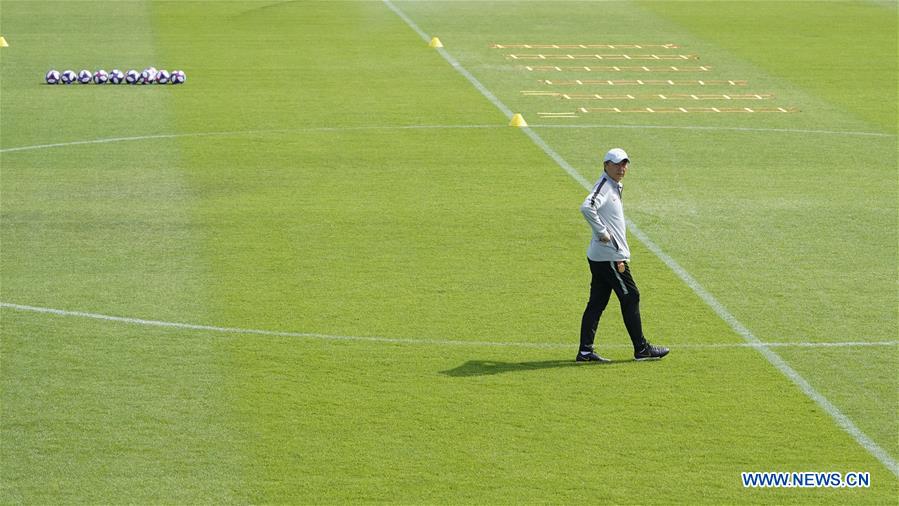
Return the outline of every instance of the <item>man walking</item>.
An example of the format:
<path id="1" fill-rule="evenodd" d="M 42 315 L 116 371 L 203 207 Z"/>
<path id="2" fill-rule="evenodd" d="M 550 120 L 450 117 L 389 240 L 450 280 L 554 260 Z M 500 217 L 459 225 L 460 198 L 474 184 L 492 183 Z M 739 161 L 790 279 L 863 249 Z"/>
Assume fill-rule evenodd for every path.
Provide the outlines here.
<path id="1" fill-rule="evenodd" d="M 667 348 L 652 345 L 644 338 L 639 307 L 639 292 L 629 269 L 630 252 L 626 239 L 626 226 L 621 199 L 622 195 L 621 179 L 625 176 L 629 167 L 628 153 L 618 147 L 606 152 L 603 163 L 603 173 L 582 205 L 580 209 L 592 230 L 592 239 L 587 252 L 588 261 L 592 276 L 589 300 L 582 317 L 579 353 L 575 359 L 579 362 L 610 362 L 594 352 L 594 338 L 599 321 L 613 291 L 619 299 L 624 323 L 634 347 L 634 359 L 639 360 L 661 359 L 670 352 Z"/>

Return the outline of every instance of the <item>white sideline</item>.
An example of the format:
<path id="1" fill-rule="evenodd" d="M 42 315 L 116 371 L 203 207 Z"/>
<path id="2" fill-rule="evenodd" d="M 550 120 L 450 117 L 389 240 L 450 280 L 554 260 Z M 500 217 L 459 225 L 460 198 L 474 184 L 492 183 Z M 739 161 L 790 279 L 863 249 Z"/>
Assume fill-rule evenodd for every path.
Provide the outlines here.
<path id="1" fill-rule="evenodd" d="M 313 127 L 290 129 L 280 129 L 185 133 L 167 134 L 159 134 L 95 139 L 0 148 L 0 154 L 85 145 L 142 141 L 146 140 L 200 137 L 233 136 L 284 133 L 358 131 L 365 130 L 417 130 L 440 129 L 493 129 L 506 128 L 506 125 L 395 125 L 344 127 Z M 603 128 L 618 129 L 642 129 L 693 130 L 788 133 L 840 135 L 881 137 L 895 137 L 894 135 L 869 132 L 759 128 L 689 126 L 639 125 L 566 125 L 530 124 L 531 128 L 558 128 L 581 129 Z"/>
<path id="2" fill-rule="evenodd" d="M 376 336 L 354 336 L 299 332 L 227 327 L 116 316 L 80 311 L 74 311 L 4 302 L 0 302 L 0 307 L 17 311 L 39 313 L 68 317 L 76 317 L 134 325 L 246 335 L 256 335 L 342 341 L 376 342 L 413 345 L 424 345 L 486 347 L 545 348 L 572 349 L 577 344 L 567 343 L 514 342 L 495 341 L 395 338 Z M 716 349 L 770 347 L 822 347 L 826 348 L 899 346 L 899 341 L 850 341 L 848 342 L 792 342 L 758 343 L 739 342 L 727 343 L 668 343 L 679 349 Z M 631 344 L 603 344 L 602 348 L 616 348 L 631 349 Z"/>
<path id="3" fill-rule="evenodd" d="M 899 464 L 881 447 L 857 427 L 854 423 L 775 352 L 758 338 L 732 315 L 726 308 L 691 275 L 672 258 L 668 255 L 632 222 L 628 219 L 627 224 L 632 233 L 651 251 L 670 268 L 720 317 L 738 334 L 799 388 L 807 396 L 815 402 L 864 448 L 895 474 L 899 478 Z M 593 187 L 591 183 L 540 138 L 538 134 L 528 127 L 522 129 L 545 153 L 558 163 L 561 168 L 588 190 Z M 439 54 L 474 85 L 483 95 L 510 119 L 513 113 L 494 95 L 442 48 L 438 48 Z M 395 12 L 426 42 L 430 40 L 429 36 L 406 15 L 388 0 L 382 0 L 386 6 Z"/>
<path id="4" fill-rule="evenodd" d="M 536 124 L 531 127 L 548 128 L 594 129 L 644 129 L 687 130 L 712 131 L 757 132 L 788 133 L 834 135 L 860 136 L 893 138 L 897 135 L 883 133 L 871 132 L 803 129 L 767 128 L 735 127 L 701 126 L 691 126 L 687 125 L 681 126 L 653 125 L 606 125 L 592 124 L 564 125 Z"/>
<path id="5" fill-rule="evenodd" d="M 291 129 L 278 129 L 189 133 L 171 134 L 159 134 L 86 140 L 35 145 L 14 147 L 0 149 L 0 153 L 6 153 L 72 146 L 161 139 L 196 137 L 232 136 L 281 133 L 320 132 L 332 132 L 378 130 L 417 130 L 440 129 L 458 129 L 503 128 L 503 125 L 398 125 L 394 126 L 367 126 L 345 127 L 314 127 Z"/>

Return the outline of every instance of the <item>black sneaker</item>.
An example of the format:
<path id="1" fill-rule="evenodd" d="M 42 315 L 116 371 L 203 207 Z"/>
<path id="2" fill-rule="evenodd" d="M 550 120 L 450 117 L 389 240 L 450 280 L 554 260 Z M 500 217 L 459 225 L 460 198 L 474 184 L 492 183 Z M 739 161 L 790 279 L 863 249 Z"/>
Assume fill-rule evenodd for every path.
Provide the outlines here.
<path id="1" fill-rule="evenodd" d="M 652 345 L 648 342 L 646 342 L 642 350 L 634 353 L 634 357 L 636 361 L 649 360 L 657 360 L 662 358 L 669 353 L 669 349 L 665 347 Z"/>
<path id="2" fill-rule="evenodd" d="M 576 358 L 576 362 L 593 362 L 606 363 L 611 362 L 611 360 L 598 355 L 592 351 L 588 353 L 583 353 L 579 352 Z"/>

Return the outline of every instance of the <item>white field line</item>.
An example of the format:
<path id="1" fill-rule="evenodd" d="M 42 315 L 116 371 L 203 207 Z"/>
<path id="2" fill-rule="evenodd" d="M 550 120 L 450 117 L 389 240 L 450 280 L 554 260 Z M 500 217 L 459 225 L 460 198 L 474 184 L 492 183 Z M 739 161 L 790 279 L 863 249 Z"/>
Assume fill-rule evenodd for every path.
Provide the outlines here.
<path id="1" fill-rule="evenodd" d="M 195 137 L 219 137 L 287 133 L 360 131 L 371 130 L 417 130 L 440 129 L 475 129 L 508 128 L 504 125 L 402 125 L 392 126 L 383 126 L 333 127 L 314 127 L 291 129 L 252 130 L 238 131 L 206 132 L 159 134 L 106 138 L 4 148 L 0 149 L 0 154 L 84 145 L 101 144 Z M 788 129 L 694 126 L 634 125 L 566 125 L 532 124 L 531 128 L 563 128 L 586 129 L 598 128 L 651 130 L 656 129 L 681 130 L 788 133 L 882 137 L 890 138 L 896 135 L 868 132 Z"/>
<path id="2" fill-rule="evenodd" d="M 655 129 L 678 130 L 721 131 L 787 133 L 833 135 L 861 136 L 893 138 L 897 135 L 873 132 L 841 131 L 801 129 L 763 128 L 734 127 L 694 126 L 639 125 L 603 125 L 595 124 L 573 125 L 563 125 L 535 124 L 530 126 L 536 128 L 550 128 L 597 129 L 603 128 L 614 129 L 631 129 L 648 130 Z"/>
<path id="3" fill-rule="evenodd" d="M 377 336 L 352 336 L 302 332 L 282 331 L 217 326 L 116 316 L 80 311 L 74 311 L 1 302 L 0 307 L 17 311 L 47 314 L 64 317 L 75 317 L 135 325 L 232 334 L 342 341 L 376 342 L 409 345 L 491 347 L 540 348 L 574 349 L 575 345 L 568 343 L 515 342 L 491 341 L 431 339 L 427 338 L 393 338 Z M 888 347 L 899 346 L 899 341 L 851 341 L 847 342 L 794 342 L 760 343 L 735 342 L 731 343 L 686 343 L 682 344 L 666 343 L 677 349 L 715 349 L 768 347 L 833 348 L 860 347 Z M 631 348 L 631 344 L 608 344 L 600 348 Z"/>
<path id="4" fill-rule="evenodd" d="M 899 478 L 899 465 L 894 458 L 863 432 L 844 414 L 774 351 L 759 339 L 730 313 L 727 309 L 690 274 L 656 244 L 629 219 L 627 225 L 639 240 L 674 272 L 721 318 L 738 334 L 799 388 L 803 393 L 819 405 L 835 422 L 895 475 Z M 539 147 L 587 190 L 592 189 L 592 184 L 541 139 L 538 134 L 528 127 L 521 128 Z M 449 56 L 445 49 L 440 49 L 440 54 L 469 80 L 489 100 L 510 118 L 512 114 L 510 110 L 481 84 L 476 78 L 462 68 L 460 64 Z M 430 38 L 413 21 L 388 0 L 382 0 L 388 7 L 395 12 L 427 42 Z"/>
<path id="5" fill-rule="evenodd" d="M 240 131 L 204 132 L 172 134 L 158 134 L 97 139 L 14 147 L 0 149 L 0 153 L 5 153 L 74 146 L 81 145 L 114 143 L 161 139 L 198 137 L 234 136 L 285 133 L 361 131 L 372 130 L 417 130 L 440 129 L 476 129 L 505 128 L 505 125 L 398 125 L 396 126 L 368 126 L 346 127 L 314 127 L 291 129 L 250 130 Z"/>

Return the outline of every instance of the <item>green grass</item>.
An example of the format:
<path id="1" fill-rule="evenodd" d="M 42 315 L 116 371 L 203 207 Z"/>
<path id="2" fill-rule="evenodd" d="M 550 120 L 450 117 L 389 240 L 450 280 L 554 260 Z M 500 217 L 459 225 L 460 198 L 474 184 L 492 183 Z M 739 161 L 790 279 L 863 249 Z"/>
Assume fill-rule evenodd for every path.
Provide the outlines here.
<path id="1" fill-rule="evenodd" d="M 812 4 L 801 2 L 729 1 L 727 9 L 703 8 L 714 4 L 707 2 L 690 2 L 686 7 L 680 2 L 647 2 L 641 3 L 651 12 L 673 21 L 693 35 L 708 40 L 770 74 L 785 80 L 809 94 L 833 104 L 843 114 L 865 121 L 871 130 L 895 134 L 897 130 L 897 59 L 883 56 L 897 53 L 896 4 L 878 5 L 855 2 L 835 2 Z M 859 29 L 863 27 L 864 36 L 860 38 Z"/>
<path id="2" fill-rule="evenodd" d="M 184 136 L 0 152 L 0 300 L 19 304 L 213 326 L 401 339 L 395 342 L 307 338 L 156 327 L 2 309 L 0 357 L 0 503 L 533 503 L 537 502 L 895 504 L 899 480 L 756 351 L 735 345 L 743 340 L 658 258 L 631 237 L 647 335 L 674 350 L 662 363 L 633 363 L 614 301 L 601 325 L 598 344 L 615 364 L 577 368 L 572 360 L 589 277 L 583 257 L 589 232 L 577 210 L 585 192 L 404 23 L 381 2 L 44 2 L 4 1 L 0 17 L 9 48 L 0 49 L 0 149 L 98 139 L 175 134 Z M 894 5 L 833 2 L 729 3 L 685 2 L 396 2 L 426 33 L 439 36 L 447 50 L 588 179 L 597 177 L 600 152 L 620 144 L 635 158 L 625 189 L 628 216 L 762 341 L 790 343 L 896 340 L 896 33 Z M 714 69 L 711 78 L 748 79 L 753 90 L 802 112 L 776 115 L 588 115 L 575 120 L 540 120 L 536 113 L 588 105 L 520 94 L 541 79 L 489 46 L 494 43 L 676 43 Z M 899 349 L 891 346 L 845 348 L 777 347 L 775 351 L 895 460 Z M 150 66 L 186 69 L 189 81 L 182 87 L 44 87 L 39 80 L 47 69 Z M 743 489 L 741 471 L 870 471 L 869 489 Z M 866 68 L 855 80 L 834 80 L 834 69 Z M 847 45 L 853 31 L 869 34 L 864 45 Z"/>

